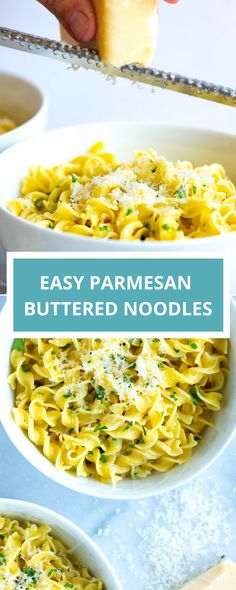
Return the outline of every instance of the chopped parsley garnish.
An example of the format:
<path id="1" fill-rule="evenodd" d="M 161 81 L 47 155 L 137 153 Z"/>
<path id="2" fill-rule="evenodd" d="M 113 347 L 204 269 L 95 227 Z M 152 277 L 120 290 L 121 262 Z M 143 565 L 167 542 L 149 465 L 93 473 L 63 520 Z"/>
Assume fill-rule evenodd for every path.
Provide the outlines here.
<path id="1" fill-rule="evenodd" d="M 97 398 L 95 399 L 102 400 L 104 398 L 105 392 L 105 390 L 100 384 L 97 389 L 95 397 Z"/>
<path id="2" fill-rule="evenodd" d="M 197 188 L 194 184 L 192 187 L 192 190 L 195 195 L 197 191 Z"/>
<path id="3" fill-rule="evenodd" d="M 128 208 L 126 214 L 127 217 L 129 215 L 134 211 L 130 208 Z"/>
<path id="4" fill-rule="evenodd" d="M 71 343 L 67 343 L 67 344 L 61 347 L 58 348 L 63 351 L 64 351 L 68 349 L 71 345 Z"/>
<path id="5" fill-rule="evenodd" d="M 47 576 L 48 574 L 48 577 L 50 577 L 59 570 L 55 569 L 57 568 L 53 568 L 48 572 Z"/>
<path id="6" fill-rule="evenodd" d="M 174 401 L 178 401 L 178 396 L 177 398 L 176 392 L 174 392 L 170 394 L 170 398 Z"/>
<path id="7" fill-rule="evenodd" d="M 196 343 L 191 343 L 190 345 L 193 350 L 197 350 L 198 347 Z"/>
<path id="8" fill-rule="evenodd" d="M 108 459 L 108 457 L 107 457 L 103 454 L 101 454 L 100 460 L 103 464 L 107 463 Z"/>
<path id="9" fill-rule="evenodd" d="M 138 442 L 136 443 L 139 444 L 145 444 L 145 442 L 143 438 L 140 438 Z"/>
<path id="10" fill-rule="evenodd" d="M 145 427 L 142 425 L 143 432 L 146 437 L 147 432 Z"/>
<path id="11" fill-rule="evenodd" d="M 132 375 L 128 374 L 124 374 L 123 377 L 123 381 L 129 383 L 129 385 L 132 380 Z"/>
<path id="12" fill-rule="evenodd" d="M 106 426 L 102 426 L 100 422 L 101 421 L 98 421 L 94 429 L 94 432 L 102 431 L 107 430 L 107 427 Z"/>
<path id="13" fill-rule="evenodd" d="M 192 386 L 190 390 L 190 394 L 192 398 L 193 404 L 196 405 L 200 402 L 201 402 L 201 399 L 198 394 L 198 390 L 196 386 Z"/>
<path id="14" fill-rule="evenodd" d="M 72 174 L 72 183 L 74 183 L 78 181 L 78 177 L 73 173 Z"/>
<path id="15" fill-rule="evenodd" d="M 43 205 L 44 198 L 38 198 L 34 203 L 34 204 L 37 209 L 41 209 L 42 207 L 42 203 Z"/>
<path id="16" fill-rule="evenodd" d="M 104 226 L 100 226 L 99 230 L 100 228 L 100 231 L 107 231 L 108 229 L 108 225 L 102 225 Z"/>
<path id="17" fill-rule="evenodd" d="M 23 363 L 21 366 L 21 367 L 24 372 L 28 372 L 30 371 L 30 367 L 27 363 Z"/>
<path id="18" fill-rule="evenodd" d="M 74 588 L 74 585 L 71 583 L 67 581 L 66 583 L 65 581 L 64 587 L 67 588 L 71 589 Z"/>
<path id="19" fill-rule="evenodd" d="M 170 228 L 171 227 L 167 224 L 164 224 L 162 227 L 162 229 L 168 231 Z"/>
<path id="20" fill-rule="evenodd" d="M 151 172 L 151 173 L 155 173 L 157 169 L 157 167 L 156 167 L 152 169 Z"/>
<path id="21" fill-rule="evenodd" d="M 125 431 L 132 427 L 133 425 L 133 421 L 132 423 L 131 421 L 127 423 L 124 428 L 123 431 Z"/>
<path id="22" fill-rule="evenodd" d="M 37 581 L 37 574 L 35 569 L 31 568 L 25 568 L 27 569 L 23 569 L 23 573 L 27 575 L 30 579 L 31 578 L 32 583 L 36 583 Z"/>
<path id="23" fill-rule="evenodd" d="M 12 350 L 23 351 L 24 349 L 25 344 L 25 340 L 21 338 L 15 338 L 13 342 L 12 349 Z"/>
<path id="24" fill-rule="evenodd" d="M 73 394 L 70 392 L 67 393 L 62 396 L 66 399 L 71 398 L 69 397 L 73 397 Z"/>
<path id="25" fill-rule="evenodd" d="M 132 443 L 128 446 L 131 448 L 135 448 L 135 444 L 133 443 Z"/>
<path id="26" fill-rule="evenodd" d="M 6 562 L 6 558 L 3 553 L 0 553 L 0 565 L 4 565 Z"/>
<path id="27" fill-rule="evenodd" d="M 179 188 L 174 194 L 174 196 L 178 198 L 178 199 L 182 199 L 187 197 L 186 191 L 184 187 L 183 186 Z"/>

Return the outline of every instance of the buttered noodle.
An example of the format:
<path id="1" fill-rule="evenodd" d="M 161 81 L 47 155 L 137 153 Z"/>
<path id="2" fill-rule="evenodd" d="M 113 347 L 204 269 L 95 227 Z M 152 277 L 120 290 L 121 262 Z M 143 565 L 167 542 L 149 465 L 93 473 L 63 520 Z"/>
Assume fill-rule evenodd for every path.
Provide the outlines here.
<path id="1" fill-rule="evenodd" d="M 10 131 L 11 131 L 17 127 L 17 124 L 10 118 L 6 116 L 4 116 L 4 117 L 0 115 L 0 135 L 1 135 Z"/>
<path id="2" fill-rule="evenodd" d="M 71 552 L 58 540 L 52 536 L 50 527 L 44 524 L 38 525 L 31 522 L 19 522 L 18 520 L 0 516 L 0 590 L 42 590 L 58 590 L 66 588 L 73 590 L 104 590 L 104 586 L 102 582 L 92 577 L 86 568 L 71 557 Z"/>
<path id="3" fill-rule="evenodd" d="M 114 155 L 104 151 L 103 143 L 98 143 L 86 153 L 69 162 L 50 168 L 39 166 L 31 167 L 28 176 L 23 179 L 20 197 L 9 202 L 8 209 L 20 217 L 50 229 L 75 235 L 108 239 L 135 240 L 178 240 L 211 236 L 236 230 L 236 192 L 234 184 L 227 177 L 223 167 L 219 164 L 205 165 L 194 168 L 190 162 L 185 161 L 172 163 L 161 157 L 152 149 L 145 152 L 137 152 L 133 164 L 119 163 Z"/>
<path id="4" fill-rule="evenodd" d="M 201 439 L 205 427 L 213 425 L 213 412 L 221 410 L 222 390 L 227 372 L 228 341 L 223 339 L 111 339 L 43 339 L 15 339 L 11 355 L 11 373 L 9 381 L 15 395 L 13 414 L 16 422 L 27 434 L 29 438 L 58 469 L 67 471 L 81 477 L 93 477 L 107 483 L 114 483 L 125 477 L 144 478 L 154 471 L 163 472 L 189 460 L 193 450 Z"/>

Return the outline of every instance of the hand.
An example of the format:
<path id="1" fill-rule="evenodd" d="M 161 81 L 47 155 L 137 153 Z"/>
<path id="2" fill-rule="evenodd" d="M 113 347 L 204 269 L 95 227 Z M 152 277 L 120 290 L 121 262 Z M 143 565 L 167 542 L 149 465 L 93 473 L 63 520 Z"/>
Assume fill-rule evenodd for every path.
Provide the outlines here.
<path id="1" fill-rule="evenodd" d="M 82 42 L 88 42 L 94 38 L 96 31 L 96 20 L 94 11 L 91 0 L 37 0 L 51 12 L 54 14 L 64 27 L 71 35 L 75 40 Z M 166 0 L 166 2 L 173 4 L 178 2 L 178 0 Z"/>

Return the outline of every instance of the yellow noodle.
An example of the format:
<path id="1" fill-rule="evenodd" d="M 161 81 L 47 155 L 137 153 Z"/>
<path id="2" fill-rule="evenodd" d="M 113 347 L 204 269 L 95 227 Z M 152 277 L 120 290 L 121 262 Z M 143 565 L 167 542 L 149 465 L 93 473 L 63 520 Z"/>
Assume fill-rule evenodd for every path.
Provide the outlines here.
<path id="1" fill-rule="evenodd" d="M 169 162 L 160 156 L 152 149 L 146 152 L 137 152 L 133 164 L 119 164 L 114 155 L 104 151 L 104 146 L 102 142 L 92 147 L 87 153 L 76 158 L 70 162 L 48 169 L 41 166 L 32 167 L 22 184 L 20 197 L 7 203 L 9 210 L 20 217 L 52 230 L 90 237 L 127 240 L 178 240 L 211 236 L 236 230 L 236 192 L 234 184 L 228 179 L 222 166 L 215 164 L 194 168 L 190 162 Z"/>
<path id="2" fill-rule="evenodd" d="M 17 127 L 17 126 L 16 122 L 9 118 L 10 117 L 4 116 L 4 117 L 0 115 L 0 135 L 1 135 L 10 131 L 11 131 Z"/>
<path id="3" fill-rule="evenodd" d="M 66 588 L 73 590 L 104 590 L 104 586 L 102 582 L 92 577 L 86 568 L 71 557 L 71 552 L 58 540 L 52 536 L 50 526 L 44 525 L 38 525 L 31 522 L 18 522 L 18 520 L 0 516 L 0 590 L 29 590 L 33 588 L 36 590 L 58 590 Z"/>
<path id="4" fill-rule="evenodd" d="M 228 341 L 221 339 L 103 339 L 16 339 L 11 354 L 11 371 L 9 382 L 15 393 L 13 414 L 17 425 L 25 431 L 29 438 L 58 469 L 67 471 L 80 477 L 93 477 L 103 482 L 115 484 L 118 480 L 126 477 L 143 478 L 154 471 L 164 472 L 190 459 L 193 449 L 197 446 L 205 427 L 213 425 L 212 413 L 220 410 L 222 397 L 221 392 L 227 372 Z"/>

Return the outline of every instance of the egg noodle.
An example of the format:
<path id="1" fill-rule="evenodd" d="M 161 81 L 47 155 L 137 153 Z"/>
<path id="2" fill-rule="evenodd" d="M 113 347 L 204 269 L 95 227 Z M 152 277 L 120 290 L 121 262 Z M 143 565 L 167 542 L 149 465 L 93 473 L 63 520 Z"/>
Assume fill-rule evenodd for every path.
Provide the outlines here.
<path id="1" fill-rule="evenodd" d="M 193 448 L 197 446 L 205 427 L 213 425 L 212 412 L 220 410 L 222 396 L 221 392 L 227 371 L 228 342 L 224 339 L 124 339 L 27 339 L 15 339 L 11 355 L 11 371 L 9 382 L 15 393 L 15 400 L 13 412 L 16 423 L 27 433 L 29 438 L 59 470 L 66 470 L 78 476 L 95 478 L 106 483 L 115 483 L 123 477 L 144 478 L 153 471 L 166 472 L 177 464 L 185 463 L 191 456 Z"/>
<path id="2" fill-rule="evenodd" d="M 31 522 L 18 522 L 18 520 L 0 516 L 0 590 L 29 590 L 33 588 L 37 590 L 41 590 L 45 589 L 50 590 L 66 589 L 77 590 L 104 590 L 104 586 L 102 582 L 97 580 L 90 575 L 87 569 L 80 564 L 72 560 L 70 551 L 58 540 L 51 535 L 51 528 L 46 525 L 38 525 Z"/>
<path id="3" fill-rule="evenodd" d="M 8 117 L 4 116 L 4 117 L 0 115 L 0 135 L 1 135 L 10 131 L 11 131 L 17 127 L 17 125 L 13 120 Z"/>
<path id="4" fill-rule="evenodd" d="M 69 162 L 50 169 L 39 166 L 31 167 L 29 174 L 23 181 L 21 189 L 21 197 L 8 203 L 9 210 L 20 217 L 46 228 L 82 236 L 110 239 L 133 240 L 180 240 L 184 238 L 199 238 L 236 230 L 236 192 L 234 184 L 228 179 L 222 166 L 218 164 L 206 165 L 196 168 L 189 162 L 169 162 L 160 156 L 152 149 L 146 152 L 137 152 L 133 164 L 119 164 L 114 155 L 104 152 L 104 143 L 98 143 L 85 154 L 78 157 Z"/>

